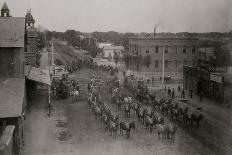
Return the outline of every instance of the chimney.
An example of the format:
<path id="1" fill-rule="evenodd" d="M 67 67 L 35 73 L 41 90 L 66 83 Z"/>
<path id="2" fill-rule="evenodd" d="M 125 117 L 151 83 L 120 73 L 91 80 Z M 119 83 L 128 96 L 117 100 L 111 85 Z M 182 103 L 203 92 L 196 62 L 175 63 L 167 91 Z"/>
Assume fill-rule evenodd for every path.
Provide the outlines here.
<path id="1" fill-rule="evenodd" d="M 154 30 L 153 36 L 155 39 L 156 35 L 156 27 L 155 25 Z"/>

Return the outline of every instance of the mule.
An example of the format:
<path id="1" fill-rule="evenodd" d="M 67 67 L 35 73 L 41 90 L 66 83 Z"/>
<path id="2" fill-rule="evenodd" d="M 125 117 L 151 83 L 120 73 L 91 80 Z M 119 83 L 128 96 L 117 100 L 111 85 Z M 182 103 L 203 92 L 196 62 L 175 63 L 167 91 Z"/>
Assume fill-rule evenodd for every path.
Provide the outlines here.
<path id="1" fill-rule="evenodd" d="M 109 121 L 108 124 L 108 128 L 111 134 L 112 137 L 113 135 L 113 138 L 116 138 L 118 127 L 119 129 L 119 124 L 117 121 L 116 123 L 112 121 Z"/>
<path id="2" fill-rule="evenodd" d="M 151 133 L 153 129 L 153 119 L 149 116 L 147 115 L 145 118 L 145 125 L 147 130 L 148 128 Z"/>
<path id="3" fill-rule="evenodd" d="M 172 124 L 168 124 L 167 127 L 167 136 L 168 140 L 170 138 L 173 142 L 175 139 L 175 135 L 177 130 L 177 126 Z"/>
<path id="4" fill-rule="evenodd" d="M 125 105 L 124 108 L 126 117 L 130 118 L 130 116 L 131 106 L 129 105 Z"/>
<path id="5" fill-rule="evenodd" d="M 191 123 L 192 125 L 195 121 L 197 125 L 199 128 L 200 122 L 201 121 L 204 119 L 204 115 L 202 114 L 196 115 L 198 114 L 192 113 L 191 116 Z"/>
<path id="6" fill-rule="evenodd" d="M 168 128 L 167 126 L 162 124 L 158 124 L 157 127 L 157 133 L 160 140 L 161 136 L 164 140 L 165 139 L 167 138 Z"/>
<path id="7" fill-rule="evenodd" d="M 100 107 L 96 106 L 95 108 L 94 106 L 94 110 L 95 118 L 96 120 L 101 119 L 101 111 Z"/>
<path id="8" fill-rule="evenodd" d="M 135 122 L 133 121 L 129 123 L 127 122 L 120 122 L 120 135 L 124 136 L 123 135 L 123 130 L 127 131 L 126 132 L 126 135 L 128 139 L 130 136 L 131 129 L 134 129 L 135 131 Z"/>
<path id="9" fill-rule="evenodd" d="M 141 108 L 137 109 L 138 122 L 139 121 L 143 123 L 143 108 Z"/>

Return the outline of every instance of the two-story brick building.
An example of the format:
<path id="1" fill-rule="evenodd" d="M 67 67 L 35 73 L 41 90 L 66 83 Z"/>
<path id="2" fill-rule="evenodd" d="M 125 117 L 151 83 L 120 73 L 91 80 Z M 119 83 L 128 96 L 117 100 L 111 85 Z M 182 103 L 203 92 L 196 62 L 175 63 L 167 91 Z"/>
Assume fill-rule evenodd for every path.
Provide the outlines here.
<path id="1" fill-rule="evenodd" d="M 174 79 L 183 79 L 183 65 L 190 65 L 196 66 L 197 64 L 199 52 L 198 53 L 199 46 L 199 42 L 198 38 L 160 38 L 154 37 L 150 38 L 138 37 L 129 38 L 129 54 L 132 55 L 132 60 L 129 64 L 129 69 L 146 73 L 147 75 L 151 75 L 155 77 L 155 79 L 159 79 L 162 75 L 163 61 L 163 53 L 164 55 L 164 64 L 165 76 L 169 76 Z M 143 63 L 137 64 L 133 61 L 133 57 L 139 56 L 143 59 L 148 55 L 150 55 L 151 61 L 149 66 L 143 65 Z"/>

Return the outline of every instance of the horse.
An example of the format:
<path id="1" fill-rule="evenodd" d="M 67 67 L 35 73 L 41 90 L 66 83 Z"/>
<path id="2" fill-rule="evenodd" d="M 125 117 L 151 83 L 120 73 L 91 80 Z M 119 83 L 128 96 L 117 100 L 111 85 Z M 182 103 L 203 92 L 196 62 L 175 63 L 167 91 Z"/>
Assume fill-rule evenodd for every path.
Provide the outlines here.
<path id="1" fill-rule="evenodd" d="M 116 123 L 110 120 L 108 123 L 108 128 L 111 133 L 111 137 L 112 135 L 115 139 L 116 138 L 118 127 L 119 129 L 119 124 L 117 121 Z"/>
<path id="2" fill-rule="evenodd" d="M 129 118 L 130 118 L 130 116 L 131 106 L 129 105 L 125 105 L 124 107 L 126 116 Z"/>
<path id="3" fill-rule="evenodd" d="M 145 117 L 145 121 L 146 129 L 147 129 L 151 130 L 149 131 L 152 132 L 153 126 L 153 119 L 149 116 L 148 115 Z"/>
<path id="4" fill-rule="evenodd" d="M 127 122 L 120 122 L 120 135 L 124 136 L 123 135 L 123 130 L 127 131 L 126 132 L 127 138 L 129 138 L 131 129 L 134 129 L 135 131 L 135 122 L 133 121 L 129 123 Z"/>

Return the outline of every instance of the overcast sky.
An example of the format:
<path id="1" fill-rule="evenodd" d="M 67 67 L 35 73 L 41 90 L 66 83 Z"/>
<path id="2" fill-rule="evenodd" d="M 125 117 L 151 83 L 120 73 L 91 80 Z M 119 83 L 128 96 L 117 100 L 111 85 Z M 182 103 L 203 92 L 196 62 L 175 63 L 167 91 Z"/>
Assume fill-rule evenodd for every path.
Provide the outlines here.
<path id="1" fill-rule="evenodd" d="M 37 25 L 38 23 L 46 27 L 50 30 L 60 31 L 64 31 L 67 29 L 75 29 L 83 32 L 104 31 L 109 31 L 111 30 L 121 32 L 152 32 L 155 25 L 159 25 L 156 32 L 181 32 L 185 31 L 192 32 L 204 32 L 217 31 L 224 32 L 232 30 L 232 0 L 0 0 L 0 6 L 6 1 L 11 12 L 11 16 L 25 16 L 26 10 L 31 9 Z"/>

